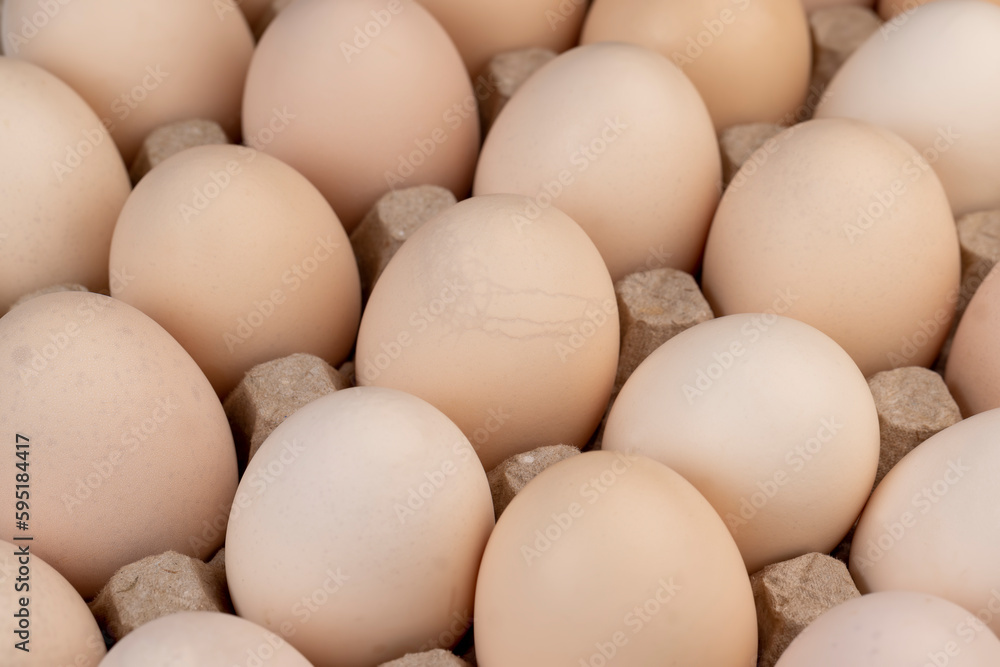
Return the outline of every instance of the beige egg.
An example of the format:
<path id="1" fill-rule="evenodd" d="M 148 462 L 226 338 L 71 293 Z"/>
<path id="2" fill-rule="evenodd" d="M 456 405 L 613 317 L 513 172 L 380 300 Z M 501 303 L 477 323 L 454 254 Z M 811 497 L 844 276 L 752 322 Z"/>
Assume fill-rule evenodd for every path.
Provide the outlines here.
<path id="1" fill-rule="evenodd" d="M 507 104 L 488 135 L 477 167 L 474 194 L 517 193 L 533 199 L 521 214 L 530 221 L 543 209 L 556 206 L 580 224 L 598 247 L 615 281 L 634 271 L 668 266 L 694 272 L 700 261 L 712 215 L 718 202 L 721 168 L 718 146 L 710 117 L 697 91 L 679 69 L 659 54 L 636 45 L 607 43 L 581 47 L 564 54 L 533 75 Z"/>
<path id="2" fill-rule="evenodd" d="M 903 458 L 880 482 L 861 516 L 851 545 L 850 572 L 862 593 L 892 590 L 909 590 L 940 596 L 964 607 L 995 632 L 1000 632 L 1000 570 L 995 566 L 1000 559 L 1000 532 L 996 531 L 1000 494 L 996 481 L 1000 473 L 1000 451 L 995 445 L 1000 426 L 1000 408 L 972 416 L 931 437 Z"/>
<path id="3" fill-rule="evenodd" d="M 979 287 L 962 316 L 948 355 L 948 366 L 945 375 L 949 389 L 966 417 L 1000 407 L 1000 269 L 994 268 Z"/>
<path id="4" fill-rule="evenodd" d="M 704 262 L 703 289 L 716 314 L 775 311 L 815 326 L 838 342 L 852 357 L 867 378 L 880 370 L 904 366 L 929 366 L 937 356 L 952 322 L 959 289 L 960 263 L 957 232 L 942 185 L 914 148 L 889 131 L 852 120 L 824 119 L 795 125 L 767 143 L 736 174 L 722 198 L 709 234 Z"/>
<path id="5" fill-rule="evenodd" d="M 222 534 L 207 543 L 196 537 L 217 506 L 231 502 L 237 483 L 235 447 L 226 416 L 207 379 L 183 348 L 156 323 L 136 309 L 110 297 L 77 291 L 43 295 L 25 302 L 0 319 L 0 381 L 5 388 L 0 414 L 0 428 L 11 435 L 11 455 L 0 459 L 0 495 L 14 499 L 16 482 L 31 486 L 26 535 L 33 536 L 31 550 L 56 569 L 86 598 L 93 597 L 119 567 L 171 549 L 195 557 L 211 556 L 223 542 Z M 13 453 L 15 433 L 26 443 L 28 471 L 18 471 Z"/>
<path id="6" fill-rule="evenodd" d="M 232 139 L 239 136 L 242 87 L 254 45 L 248 25 L 234 2 L 195 0 L 91 0 L 87 2 L 20 0 L 6 0 L 3 26 L 4 54 L 40 65 L 69 84 L 90 104 L 114 139 L 127 164 L 131 162 L 145 137 L 160 125 L 191 118 L 207 118 L 220 123 Z"/>
<path id="7" fill-rule="evenodd" d="M 145 312 L 175 337 L 198 363 L 220 396 L 225 396 L 254 365 L 299 352 L 315 354 L 337 366 L 352 350 L 360 318 L 360 281 L 356 260 L 342 225 L 321 194 L 300 174 L 279 160 L 246 147 L 224 145 L 193 148 L 168 159 L 142 179 L 124 207 L 113 236 L 110 260 L 112 269 L 128 275 L 112 287 L 112 295 Z"/>
<path id="8" fill-rule="evenodd" d="M 949 353 L 945 378 L 952 394 L 965 416 L 969 416 L 1000 407 L 1000 269 L 994 268 L 975 293 L 960 321 Z"/>
<path id="9" fill-rule="evenodd" d="M 0 56 L 0 181 L 3 185 L 0 213 L 0 314 L 19 297 L 30 292 L 58 283 L 80 283 L 95 291 L 108 288 L 107 262 L 113 227 L 131 187 L 122 160 L 96 115 L 70 87 L 39 67 Z"/>
<path id="10" fill-rule="evenodd" d="M 906 591 L 894 591 L 871 594 L 849 600 L 825 612 L 803 630 L 792 642 L 778 660 L 776 667 L 914 667 L 982 667 L 1000 664 L 1000 640 L 976 618 L 960 607 L 939 597 Z"/>
<path id="11" fill-rule="evenodd" d="M 468 440 L 441 412 L 416 397 L 390 389 L 366 387 L 339 391 L 306 405 L 277 427 L 251 460 L 241 482 L 231 514 L 226 545 L 226 563 L 229 588 L 238 614 L 282 635 L 314 663 L 342 667 L 374 667 L 408 653 L 453 646 L 471 623 L 475 580 L 482 553 L 495 520 L 488 480 Z"/>
<path id="12" fill-rule="evenodd" d="M 420 0 L 420 4 L 427 8 L 441 24 L 455 43 L 472 77 L 480 74 L 491 58 L 499 53 L 532 47 L 546 48 L 559 53 L 576 45 L 587 9 L 587 0 L 480 0 L 476 2 L 461 0 Z"/>
<path id="13" fill-rule="evenodd" d="M 1000 160 L 995 159 L 1000 150 L 1000 91 L 995 84 L 1000 77 L 1000 8 L 982 0 L 938 0 L 886 24 L 853 54 L 833 78 L 816 112 L 816 118 L 849 117 L 880 125 L 896 132 L 920 152 L 923 164 L 932 166 L 942 182 L 956 217 L 972 212 L 1000 207 Z"/>
<path id="14" fill-rule="evenodd" d="M 69 582 L 35 553 L 32 541 L 22 540 L 12 542 L 0 541 L 0 611 L 3 615 L 6 634 L 0 648 L 0 662 L 7 667 L 33 667 L 38 665 L 95 667 L 107 651 L 100 628 L 85 602 Z M 15 456 L 16 443 L 11 443 L 9 455 Z M 11 495 L 12 510 L 15 501 Z"/>
<path id="15" fill-rule="evenodd" d="M 737 124 L 756 122 L 791 123 L 806 97 L 810 74 L 811 50 L 809 30 L 801 0 L 710 0 L 695 2 L 688 0 L 595 0 L 584 25 L 581 42 L 620 41 L 638 44 L 660 52 L 683 70 L 701 94 L 718 131 Z"/>
<path id="16" fill-rule="evenodd" d="M 533 221 L 522 216 L 531 199 L 516 195 L 490 195 L 462 201 L 426 223 L 401 247 L 377 282 L 362 318 L 356 353 L 357 383 L 395 388 L 422 397 L 450 417 L 472 441 L 487 471 L 512 455 L 544 445 L 564 444 L 583 447 L 595 430 L 607 405 L 617 367 L 619 344 L 618 309 L 611 279 L 594 244 L 574 221 L 556 208 L 543 209 Z"/>
<path id="17" fill-rule="evenodd" d="M 893 25 L 899 25 L 905 21 L 907 17 L 915 11 L 917 7 L 926 4 L 933 0 L 878 0 L 877 6 L 877 10 L 880 16 L 883 20 L 888 22 L 893 21 Z M 1000 5 L 1000 0 L 985 0 L 989 2 Z M 897 18 L 902 14 L 903 18 Z"/>
<path id="18" fill-rule="evenodd" d="M 475 632 L 477 661 L 483 667 L 566 665 L 637 667 L 656 664 L 695 665 L 717 667 L 752 665 L 756 657 L 757 627 L 752 592 L 739 552 L 721 520 L 704 498 L 676 472 L 645 457 L 606 452 L 590 452 L 555 464 L 530 482 L 504 511 L 487 546 L 477 582 Z"/>
<path id="19" fill-rule="evenodd" d="M 412 0 L 298 0 L 278 15 L 258 44 L 248 75 L 243 110 L 244 139 L 251 145 L 281 159 L 303 173 L 324 194 L 350 233 L 381 195 L 392 189 L 428 184 L 446 187 L 462 199 L 470 189 L 480 138 L 477 99 L 456 47 L 429 12 Z"/>
<path id="20" fill-rule="evenodd" d="M 229 614 L 199 611 L 188 611 L 163 616 L 141 626 L 115 644 L 99 667 L 133 667 L 139 665 L 146 667 L 220 667 L 224 665 L 240 665 L 246 667 L 311 667 L 311 663 L 282 637 L 242 618 Z"/>
<path id="21" fill-rule="evenodd" d="M 751 574 L 767 565 L 812 552 L 830 553 L 849 530 L 866 502 L 874 481 L 880 449 L 879 421 L 870 389 L 854 362 L 832 339 L 804 323 L 770 313 L 726 316 L 697 325 L 664 343 L 635 370 L 614 402 L 603 437 L 603 449 L 649 456 L 681 474 L 701 492 L 725 521 Z"/>

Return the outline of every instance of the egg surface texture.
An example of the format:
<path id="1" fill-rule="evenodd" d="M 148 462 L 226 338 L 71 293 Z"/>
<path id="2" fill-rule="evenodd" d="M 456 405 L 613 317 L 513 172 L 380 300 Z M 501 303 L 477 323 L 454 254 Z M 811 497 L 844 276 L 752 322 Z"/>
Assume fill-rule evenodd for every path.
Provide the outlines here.
<path id="1" fill-rule="evenodd" d="M 806 122 L 788 129 L 766 144 L 733 176 L 714 218 L 706 247 L 702 287 L 716 314 L 774 311 L 812 325 L 830 336 L 850 354 L 867 378 L 880 371 L 903 366 L 929 366 L 936 358 L 953 320 L 959 285 L 960 261 L 957 232 L 943 188 L 933 171 L 922 163 L 918 151 L 894 134 L 878 127 L 842 118 Z"/>
<path id="2" fill-rule="evenodd" d="M 203 528 L 231 503 L 237 484 L 236 457 L 231 430 L 220 403 L 205 376 L 181 346 L 150 318 L 123 302 L 97 294 L 64 292 L 35 297 L 12 310 L 0 320 L 0 378 L 5 389 L 0 411 L 0 426 L 8 433 L 21 435 L 30 442 L 29 468 L 31 549 L 61 574 L 86 598 L 93 597 L 119 567 L 170 549 L 199 559 L 213 554 L 222 543 L 223 534 L 201 540 Z M 0 461 L 0 493 L 14 499 L 18 459 L 9 456 Z"/>

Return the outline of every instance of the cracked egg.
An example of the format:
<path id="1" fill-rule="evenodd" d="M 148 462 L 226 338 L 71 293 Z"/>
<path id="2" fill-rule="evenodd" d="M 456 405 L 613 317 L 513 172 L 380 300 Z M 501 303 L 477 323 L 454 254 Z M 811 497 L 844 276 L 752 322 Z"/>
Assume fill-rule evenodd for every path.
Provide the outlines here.
<path id="1" fill-rule="evenodd" d="M 359 384 L 383 386 L 403 390 L 428 401 L 454 420 L 474 445 L 487 471 L 512 455 L 541 446 L 563 443 L 583 447 L 598 425 L 608 401 L 616 370 L 619 348 L 618 310 L 611 278 L 597 248 L 580 226 L 554 206 L 540 210 L 528 196 L 492 195 L 465 200 L 426 223 L 399 249 L 375 286 L 362 320 L 355 360 Z"/>

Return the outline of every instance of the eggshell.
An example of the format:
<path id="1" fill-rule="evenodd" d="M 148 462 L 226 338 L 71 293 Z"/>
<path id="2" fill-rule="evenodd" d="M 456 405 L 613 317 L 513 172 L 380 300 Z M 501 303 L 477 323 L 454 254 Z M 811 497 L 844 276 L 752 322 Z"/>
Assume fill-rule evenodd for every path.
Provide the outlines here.
<path id="1" fill-rule="evenodd" d="M 139 664 L 145 667 L 173 667 L 181 664 L 187 667 L 218 667 L 222 665 L 266 665 L 270 667 L 311 667 L 311 663 L 281 637 L 253 623 L 229 614 L 199 611 L 176 613 L 161 617 L 141 626 L 116 644 L 101 663 L 99 667 L 132 667 Z"/>
<path id="2" fill-rule="evenodd" d="M 209 557 L 221 545 L 222 535 L 211 541 L 198 540 L 197 535 L 218 505 L 230 503 L 237 485 L 235 447 L 225 414 L 207 379 L 183 348 L 156 323 L 131 306 L 106 296 L 77 292 L 63 292 L 40 296 L 25 302 L 0 319 L 0 380 L 5 388 L 0 411 L 0 426 L 13 442 L 15 433 L 29 440 L 30 521 L 24 534 L 33 536 L 31 550 L 61 573 L 85 597 L 92 597 L 120 566 L 171 549 L 195 557 Z M 15 497 L 16 458 L 11 454 L 0 459 L 0 494 L 9 499 Z"/>
<path id="3" fill-rule="evenodd" d="M 480 0 L 474 3 L 463 0 L 420 0 L 420 4 L 427 8 L 447 31 L 457 47 L 471 75 L 477 76 L 493 56 L 503 52 L 532 47 L 546 48 L 559 53 L 576 45 L 587 9 L 587 0 Z"/>
<path id="4" fill-rule="evenodd" d="M 706 497 L 727 524 L 741 552 L 749 572 L 811 552 L 829 553 L 846 534 L 861 511 L 874 482 L 880 447 L 878 416 L 867 382 L 849 356 L 829 337 L 802 322 L 770 314 L 726 316 L 694 326 L 664 343 L 635 370 L 614 402 L 603 437 L 602 449 L 646 455 L 678 471 Z"/>
<path id="5" fill-rule="evenodd" d="M 956 227 L 942 186 L 932 170 L 921 168 L 919 153 L 890 131 L 853 120 L 825 119 L 803 123 L 783 132 L 743 165 L 724 194 L 709 233 L 703 271 L 703 289 L 716 314 L 764 311 L 769 308 L 814 326 L 833 338 L 851 355 L 866 377 L 883 370 L 904 366 L 927 366 L 935 360 L 952 322 L 959 286 L 960 260 Z"/>
<path id="6" fill-rule="evenodd" d="M 464 200 L 426 223 L 399 249 L 376 284 L 362 318 L 356 353 L 358 383 L 396 388 L 422 397 L 450 417 L 473 443 L 487 471 L 512 455 L 545 445 L 566 444 L 582 448 L 596 428 L 607 405 L 616 371 L 619 346 L 618 309 L 611 280 L 595 245 L 575 222 L 556 208 L 543 209 L 533 221 L 521 216 L 531 200 L 519 195 L 492 195 Z"/>
<path id="7" fill-rule="evenodd" d="M 40 65 L 73 87 L 90 105 L 110 132 L 127 163 L 132 161 L 146 135 L 162 124 L 199 117 L 219 122 L 232 139 L 238 136 L 242 86 L 253 49 L 253 40 L 248 25 L 235 3 L 194 0 L 89 0 L 85 2 L 52 1 L 42 5 L 36 0 L 5 0 L 3 30 L 4 54 Z"/>
<path id="8" fill-rule="evenodd" d="M 811 47 L 809 30 L 801 0 L 708 0 L 697 2 L 686 0 L 595 0 L 585 22 L 581 39 L 582 44 L 604 41 L 622 41 L 638 44 L 660 52 L 681 68 L 694 84 L 705 101 L 717 131 L 738 124 L 756 122 L 793 122 L 797 108 L 805 101 L 810 74 Z"/>
<path id="9" fill-rule="evenodd" d="M 963 415 L 968 416 L 1000 407 L 1000 270 L 994 268 L 983 282 L 973 297 L 960 322 L 948 357 L 946 379 L 949 389 L 962 410 Z"/>
<path id="10" fill-rule="evenodd" d="M 342 667 L 373 667 L 411 652 L 452 647 L 471 623 L 475 578 L 486 541 L 495 521 L 487 477 L 466 437 L 441 413 L 419 398 L 391 389 L 366 387 L 343 390 L 307 404 L 276 428 L 249 463 L 233 505 L 226 544 L 227 579 L 237 613 L 282 635 L 315 664 Z"/>
<path id="11" fill-rule="evenodd" d="M 957 605 L 937 597 L 919 593 L 897 591 L 871 594 L 849 600 L 827 611 L 805 628 L 792 642 L 779 659 L 776 667 L 904 667 L 932 665 L 955 667 L 977 667 L 1000 664 L 1000 640 L 974 617 Z"/>
<path id="12" fill-rule="evenodd" d="M 520 213 L 531 221 L 542 209 L 555 206 L 577 220 L 600 250 L 615 281 L 634 271 L 667 266 L 693 272 L 699 264 L 711 217 L 718 203 L 721 168 L 718 145 L 708 113 L 696 90 L 680 70 L 659 54 L 634 45 L 606 43 L 576 48 L 549 63 L 524 83 L 504 109 L 488 135 L 479 160 L 474 187 L 474 194 L 519 193 L 534 200 Z"/>
<path id="13" fill-rule="evenodd" d="M 350 233 L 381 195 L 390 190 L 429 183 L 448 188 L 461 199 L 470 189 L 480 136 L 476 97 L 461 58 L 445 31 L 424 8 L 411 0 L 297 0 L 277 17 L 258 43 L 248 75 L 243 110 L 244 139 L 251 145 L 277 157 L 299 170 L 322 191 Z"/>
<path id="14" fill-rule="evenodd" d="M 343 361 L 353 347 L 361 311 L 361 290 L 357 264 L 344 229 L 324 198 L 301 174 L 275 158 L 249 148 L 228 145 L 195 147 L 173 156 L 144 177 L 126 203 L 114 233 L 110 259 L 111 267 L 129 277 L 112 285 L 112 295 L 143 311 L 169 331 L 196 360 L 218 393 L 224 397 L 254 365 L 299 352 L 315 354 L 336 365 Z"/>
<path id="15" fill-rule="evenodd" d="M 645 457 L 592 451 L 557 463 L 529 482 L 506 509 L 487 545 L 477 583 L 475 631 L 477 661 L 482 667 L 611 664 L 622 667 L 667 664 L 717 667 L 753 664 L 756 656 L 757 632 L 753 596 L 736 545 L 707 501 L 677 473 Z"/>
<path id="16" fill-rule="evenodd" d="M 131 187 L 122 159 L 95 114 L 71 88 L 39 67 L 0 56 L 0 181 L 3 185 L 0 213 L 0 312 L 4 312 L 20 296 L 52 284 L 79 283 L 95 291 L 108 287 L 107 261 L 113 227 Z"/>
<path id="17" fill-rule="evenodd" d="M 38 665 L 96 665 L 106 653 L 105 644 L 96 620 L 79 594 L 65 578 L 33 552 L 32 541 L 0 542 L 0 611 L 3 615 L 6 634 L 0 648 L 0 662 L 7 667 L 30 667 Z M 9 455 L 15 454 L 12 446 Z"/>
<path id="18" fill-rule="evenodd" d="M 863 120 L 892 129 L 916 148 L 939 175 L 956 217 L 972 212 L 1000 207 L 1000 160 L 996 159 L 1000 151 L 1000 89 L 995 85 L 1000 76 L 1000 8 L 980 0 L 943 0 L 926 5 L 881 28 L 848 59 L 832 80 L 816 112 L 816 118 L 847 117 Z"/>
<path id="19" fill-rule="evenodd" d="M 995 444 L 1000 427 L 1000 408 L 965 419 L 926 440 L 892 468 L 873 493 L 858 523 L 850 553 L 850 572 L 861 591 L 909 590 L 940 596 L 960 605 L 976 615 L 996 633 L 1000 631 L 1000 570 L 995 566 L 1000 560 L 1000 491 L 996 482 L 1000 473 L 1000 451 Z"/>

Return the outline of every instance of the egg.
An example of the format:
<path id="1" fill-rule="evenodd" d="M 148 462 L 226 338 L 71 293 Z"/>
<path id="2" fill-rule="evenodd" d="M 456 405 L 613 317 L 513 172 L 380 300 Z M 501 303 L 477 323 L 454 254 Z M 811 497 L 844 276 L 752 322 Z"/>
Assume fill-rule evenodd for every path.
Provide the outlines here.
<path id="1" fill-rule="evenodd" d="M 1000 330 L 1000 269 L 993 268 L 974 295 L 960 321 L 949 353 L 945 377 L 949 388 L 965 417 L 1000 407 Z"/>
<path id="2" fill-rule="evenodd" d="M 894 591 L 871 594 L 848 600 L 823 613 L 795 638 L 778 660 L 776 667 L 840 667 L 847 664 L 856 667 L 902 667 L 921 666 L 975 667 L 1000 664 L 1000 640 L 974 617 L 957 605 L 932 595 L 903 591 Z"/>
<path id="3" fill-rule="evenodd" d="M 361 291 L 357 263 L 342 224 L 321 194 L 300 173 L 273 157 L 246 147 L 223 145 L 191 148 L 161 163 L 139 183 L 122 210 L 111 245 L 110 266 L 129 278 L 112 284 L 111 295 L 147 313 L 177 339 L 200 366 L 220 396 L 225 396 L 254 365 L 299 352 L 315 354 L 336 365 L 343 361 L 352 349 L 360 319 Z"/>
<path id="4" fill-rule="evenodd" d="M 556 208 L 543 209 L 529 219 L 530 198 L 516 195 L 490 195 L 462 201 L 427 222 L 405 242 L 376 283 L 361 321 L 355 360 L 359 384 L 396 388 L 423 398 L 448 415 L 471 441 L 488 471 L 510 456 L 544 445 L 566 444 L 582 448 L 595 430 L 607 405 L 616 371 L 619 347 L 618 309 L 611 279 L 598 251 L 580 226 Z"/>
<path id="5" fill-rule="evenodd" d="M 258 43 L 247 78 L 243 107 L 244 139 L 252 146 L 281 159 L 305 175 L 326 197 L 350 233 L 381 195 L 393 189 L 425 184 L 442 185 L 462 199 L 470 189 L 480 138 L 477 99 L 459 53 L 441 25 L 414 0 L 298 0 L 279 14 Z"/>
<path id="6" fill-rule="evenodd" d="M 30 485 L 30 506 L 23 535 L 32 535 L 31 549 L 67 579 L 86 598 L 93 597 L 119 567 L 171 549 L 195 557 L 208 557 L 221 546 L 222 536 L 208 543 L 195 538 L 218 505 L 231 502 L 237 484 L 235 447 L 225 414 L 207 379 L 184 349 L 151 319 L 125 303 L 105 296 L 75 291 L 42 295 L 19 305 L 0 320 L 0 380 L 5 388 L 0 411 L 0 428 L 11 435 L 11 455 L 0 458 L 0 494 L 13 500 L 16 482 Z M 25 445 L 27 472 L 15 468 L 14 435 Z"/>
<path id="7" fill-rule="evenodd" d="M 160 125 L 190 118 L 212 119 L 221 124 L 232 139 L 239 136 L 241 91 L 253 48 L 252 34 L 236 3 L 198 0 L 90 0 L 86 2 L 53 1 L 41 5 L 35 0 L 5 0 L 3 36 L 4 54 L 40 65 L 70 85 L 90 104 L 114 139 L 126 162 L 130 164 L 146 136 Z"/>
<path id="8" fill-rule="evenodd" d="M 540 69 L 521 86 L 502 112 L 487 137 L 477 166 L 474 194 L 519 193 L 533 199 L 523 216 L 531 220 L 544 208 L 557 207 L 579 223 L 598 247 L 614 281 L 634 271 L 667 266 L 693 272 L 699 264 L 712 215 L 718 203 L 721 162 L 711 119 L 696 89 L 677 67 L 657 53 L 635 45 L 603 43 L 573 49 Z"/>
<path id="9" fill-rule="evenodd" d="M 897 24 L 905 22 L 907 16 L 915 11 L 917 7 L 926 4 L 933 0 L 878 0 L 877 6 L 877 10 L 881 18 L 885 21 Z M 985 0 L 989 2 L 1000 5 L 1000 0 Z M 905 17 L 894 22 L 892 20 L 901 15 Z"/>
<path id="10" fill-rule="evenodd" d="M 972 416 L 934 435 L 904 457 L 879 483 L 861 516 L 850 549 L 850 572 L 862 593 L 892 590 L 908 590 L 940 596 L 964 607 L 996 633 L 1000 632 L 1000 572 L 995 565 L 1000 557 L 1000 533 L 995 529 L 1000 518 L 1000 492 L 995 481 L 1000 473 L 1000 452 L 995 444 L 1000 425 L 1000 408 Z"/>
<path id="11" fill-rule="evenodd" d="M 482 553 L 495 520 L 488 480 L 468 440 L 444 414 L 416 397 L 391 389 L 368 387 L 343 390 L 308 403 L 276 428 L 251 460 L 241 482 L 230 517 L 226 546 L 227 580 L 237 614 L 282 635 L 315 664 L 340 667 L 374 667 L 409 653 L 453 646 L 471 623 L 474 585 Z"/>
<path id="12" fill-rule="evenodd" d="M 975 211 L 1000 208 L 1000 162 L 995 158 L 1000 150 L 1000 126 L 995 122 L 1000 112 L 1000 91 L 995 84 L 1000 75 L 1000 8 L 980 0 L 938 0 L 883 26 L 848 59 L 832 80 L 816 111 L 816 118 L 850 117 L 881 125 L 899 134 L 920 152 L 922 167 L 930 164 L 941 180 L 956 217 Z"/>
<path id="13" fill-rule="evenodd" d="M 531 47 L 547 48 L 557 52 L 562 52 L 576 45 L 587 8 L 587 0 L 481 0 L 477 2 L 458 0 L 420 0 L 420 4 L 427 8 L 448 32 L 461 54 L 468 70 L 473 77 L 479 75 L 492 57 L 500 53 Z"/>
<path id="14" fill-rule="evenodd" d="M 766 144 L 737 172 L 720 202 L 707 240 L 702 286 L 716 314 L 759 312 L 769 309 L 812 325 L 830 336 L 849 353 L 866 377 L 883 370 L 904 366 L 928 366 L 934 361 L 951 326 L 959 289 L 960 257 L 956 226 L 942 185 L 914 148 L 888 130 L 844 118 L 809 121 L 788 129 Z"/>
<path id="15" fill-rule="evenodd" d="M 872 395 L 861 372 L 843 349 L 817 329 L 774 313 L 734 315 L 701 323 L 668 340 L 639 365 L 622 388 L 611 409 L 602 441 L 602 449 L 650 456 L 681 474 L 701 492 L 724 520 L 742 553 L 748 572 L 755 572 L 767 565 L 812 552 L 829 553 L 851 528 L 872 489 L 879 457 L 880 441 L 878 417 Z"/>
<path id="16" fill-rule="evenodd" d="M 752 592 L 739 552 L 721 520 L 704 498 L 676 472 L 645 457 L 606 452 L 590 452 L 557 463 L 529 482 L 504 511 L 487 545 L 477 583 L 475 631 L 477 661 L 482 667 L 613 664 L 622 667 L 668 664 L 718 667 L 753 664 L 756 658 L 757 628 Z"/>
<path id="17" fill-rule="evenodd" d="M 200 611 L 186 611 L 162 616 L 141 626 L 116 643 L 99 667 L 132 667 L 139 664 L 145 667 L 173 667 L 181 664 L 187 667 L 218 667 L 222 665 L 234 665 L 278 667 L 311 667 L 311 663 L 280 636 L 244 619 L 229 614 Z"/>
<path id="18" fill-rule="evenodd" d="M 3 185 L 0 213 L 0 314 L 20 296 L 56 283 L 80 283 L 94 291 L 108 288 L 107 262 L 113 226 L 131 188 L 122 159 L 93 111 L 71 88 L 41 68 L 10 58 L 0 57 L 0 181 Z"/>
<path id="19" fill-rule="evenodd" d="M 0 662 L 7 667 L 30 667 L 36 665 L 96 665 L 107 652 L 100 628 L 85 602 L 69 582 L 35 553 L 32 541 L 22 540 L 12 542 L 0 541 L 0 610 L 5 620 L 6 637 L 0 647 Z M 15 444 L 9 453 L 15 455 Z"/>
<path id="20" fill-rule="evenodd" d="M 733 125 L 755 122 L 777 122 L 790 124 L 806 97 L 810 74 L 811 46 L 809 30 L 801 0 L 713 0 L 694 2 L 687 0 L 595 0 L 585 22 L 581 38 L 582 45 L 603 41 L 620 41 L 638 44 L 660 52 L 683 70 L 701 94 L 718 132 Z"/>

